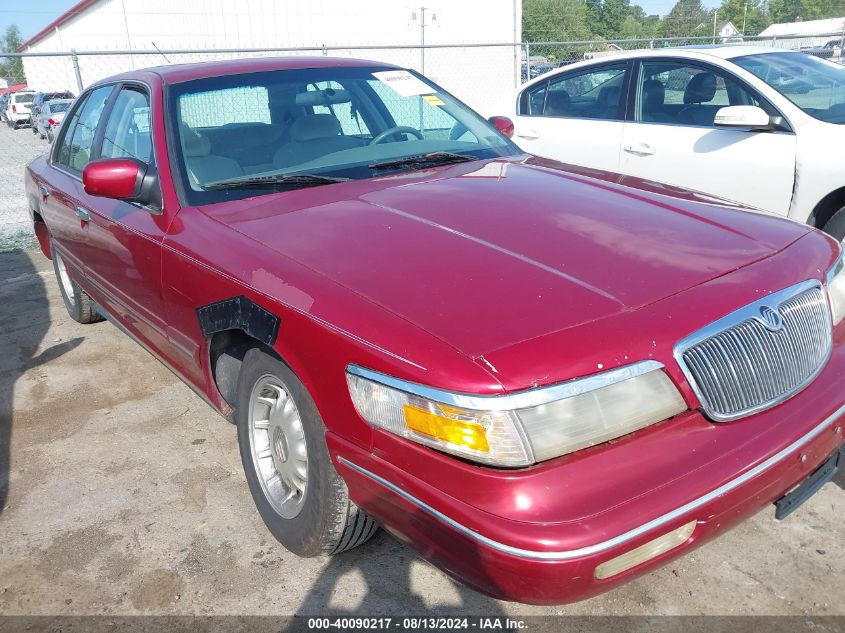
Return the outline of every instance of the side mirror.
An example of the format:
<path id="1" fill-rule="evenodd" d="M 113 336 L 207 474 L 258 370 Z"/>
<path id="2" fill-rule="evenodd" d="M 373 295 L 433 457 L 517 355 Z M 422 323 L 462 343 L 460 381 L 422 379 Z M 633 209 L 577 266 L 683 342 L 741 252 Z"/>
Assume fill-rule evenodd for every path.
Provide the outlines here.
<path id="1" fill-rule="evenodd" d="M 153 211 L 159 211 L 161 207 L 161 197 L 157 174 L 155 169 L 137 160 L 125 158 L 103 159 L 89 162 L 85 167 L 82 175 L 84 190 L 90 195 L 121 200 L 138 203 L 148 207 Z"/>
<path id="2" fill-rule="evenodd" d="M 754 130 L 760 131 L 773 130 L 777 126 L 779 117 L 772 117 L 761 108 L 757 106 L 741 105 L 743 106 L 729 106 L 720 108 L 717 112 L 714 119 L 714 126 L 722 128 Z"/>
<path id="3" fill-rule="evenodd" d="M 513 137 L 514 131 L 514 123 L 510 118 L 502 116 L 492 116 L 487 120 L 496 127 L 497 130 L 509 139 Z"/>

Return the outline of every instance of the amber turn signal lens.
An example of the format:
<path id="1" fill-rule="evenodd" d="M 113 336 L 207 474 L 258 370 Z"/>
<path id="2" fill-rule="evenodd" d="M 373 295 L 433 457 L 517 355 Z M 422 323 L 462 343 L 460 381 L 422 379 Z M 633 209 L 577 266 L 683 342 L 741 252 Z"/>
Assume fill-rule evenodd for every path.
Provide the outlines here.
<path id="1" fill-rule="evenodd" d="M 424 409 L 405 404 L 403 408 L 406 426 L 416 432 L 451 444 L 482 452 L 490 451 L 484 427 L 478 424 L 441 416 Z"/>

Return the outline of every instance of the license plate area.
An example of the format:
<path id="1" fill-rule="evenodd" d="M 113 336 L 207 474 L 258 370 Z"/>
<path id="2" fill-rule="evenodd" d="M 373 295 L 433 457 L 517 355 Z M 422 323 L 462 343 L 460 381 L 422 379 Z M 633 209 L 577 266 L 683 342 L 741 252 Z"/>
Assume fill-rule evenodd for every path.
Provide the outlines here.
<path id="1" fill-rule="evenodd" d="M 781 520 L 785 518 L 799 507 L 836 475 L 840 468 L 845 466 L 845 444 L 832 455 L 815 471 L 790 492 L 775 502 L 776 511 L 775 518 Z"/>

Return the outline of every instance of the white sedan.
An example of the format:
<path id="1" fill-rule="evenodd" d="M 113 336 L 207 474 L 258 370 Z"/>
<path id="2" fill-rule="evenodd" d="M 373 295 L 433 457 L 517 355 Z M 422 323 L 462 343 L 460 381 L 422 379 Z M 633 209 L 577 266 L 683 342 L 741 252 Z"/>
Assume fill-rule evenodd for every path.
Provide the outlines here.
<path id="1" fill-rule="evenodd" d="M 776 213 L 819 227 L 841 240 L 845 237 L 845 172 L 841 159 L 845 138 L 845 67 L 798 52 L 747 46 L 708 47 L 635 51 L 574 64 L 527 82 L 490 115 L 506 116 L 514 122 L 514 140 L 527 152 L 561 161 L 683 187 Z"/>

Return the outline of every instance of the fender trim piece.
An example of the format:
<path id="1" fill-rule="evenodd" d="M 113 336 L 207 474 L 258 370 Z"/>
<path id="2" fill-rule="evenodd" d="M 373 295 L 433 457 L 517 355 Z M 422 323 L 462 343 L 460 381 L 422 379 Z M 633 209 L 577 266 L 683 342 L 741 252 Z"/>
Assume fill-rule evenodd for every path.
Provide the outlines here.
<path id="1" fill-rule="evenodd" d="M 280 318 L 255 303 L 247 297 L 242 295 L 203 306 L 197 309 L 197 313 L 201 330 L 205 339 L 215 333 L 227 330 L 238 329 L 259 341 L 272 347 L 276 340 L 280 323 Z"/>

